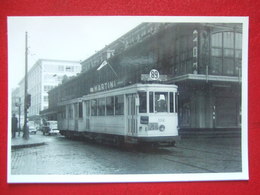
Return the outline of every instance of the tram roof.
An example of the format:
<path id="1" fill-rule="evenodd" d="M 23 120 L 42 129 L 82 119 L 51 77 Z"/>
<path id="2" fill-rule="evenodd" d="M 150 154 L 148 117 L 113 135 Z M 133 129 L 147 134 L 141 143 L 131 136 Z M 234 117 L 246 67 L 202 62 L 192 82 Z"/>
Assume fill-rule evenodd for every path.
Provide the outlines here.
<path id="1" fill-rule="evenodd" d="M 62 102 L 58 105 L 64 105 L 72 103 L 81 102 L 79 101 L 86 100 L 96 98 L 101 98 L 111 96 L 127 94 L 136 93 L 139 91 L 155 91 L 166 92 L 170 90 L 178 91 L 177 90 L 177 86 L 173 84 L 144 84 L 139 83 L 128 86 L 119 88 L 117 88 L 110 90 L 98 92 L 86 95 L 82 97 Z"/>

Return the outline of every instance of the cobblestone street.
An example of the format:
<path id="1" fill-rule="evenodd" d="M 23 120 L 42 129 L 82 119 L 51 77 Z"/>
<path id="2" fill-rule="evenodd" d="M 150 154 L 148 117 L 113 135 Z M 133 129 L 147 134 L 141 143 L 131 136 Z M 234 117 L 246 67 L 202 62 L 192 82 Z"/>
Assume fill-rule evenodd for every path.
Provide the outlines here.
<path id="1" fill-rule="evenodd" d="M 38 134 L 33 136 L 42 139 L 46 144 L 29 148 L 12 149 L 11 156 L 11 174 L 15 175 L 28 174 L 35 174 L 40 175 L 53 174 L 62 175 L 71 174 L 75 175 L 100 174 L 138 174 L 191 173 L 210 173 L 233 172 L 241 172 L 241 149 L 240 138 L 219 138 L 183 139 L 177 143 L 176 147 L 144 148 L 135 149 L 131 148 L 118 148 L 111 146 L 104 145 L 75 140 L 70 140 L 60 136 L 45 136 Z"/>

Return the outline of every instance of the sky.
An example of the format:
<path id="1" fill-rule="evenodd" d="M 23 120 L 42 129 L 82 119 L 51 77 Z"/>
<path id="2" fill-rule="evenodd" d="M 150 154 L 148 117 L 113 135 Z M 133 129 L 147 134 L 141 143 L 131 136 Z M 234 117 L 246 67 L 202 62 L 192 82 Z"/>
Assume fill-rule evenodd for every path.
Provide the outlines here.
<path id="1" fill-rule="evenodd" d="M 25 62 L 25 34 L 28 33 L 28 70 L 33 66 L 38 59 L 72 60 L 73 61 L 83 61 L 92 55 L 97 51 L 100 50 L 141 23 L 140 19 L 136 18 L 122 17 L 8 17 L 8 76 L 9 86 L 13 89 L 18 86 L 18 84 L 24 76 Z"/>
<path id="2" fill-rule="evenodd" d="M 242 21 L 241 18 L 231 17 L 190 17 L 148 16 L 73 16 L 60 16 L 56 17 L 8 17 L 8 77 L 9 89 L 15 89 L 24 76 L 25 62 L 25 33 L 28 32 L 28 46 L 29 50 L 28 59 L 28 64 L 29 70 L 35 63 L 39 59 L 67 60 L 78 61 L 83 61 L 114 41 L 138 25 L 143 22 L 202 22 L 206 23 L 211 22 L 220 22 L 225 23 Z M 246 22 L 246 17 L 242 19 Z"/>

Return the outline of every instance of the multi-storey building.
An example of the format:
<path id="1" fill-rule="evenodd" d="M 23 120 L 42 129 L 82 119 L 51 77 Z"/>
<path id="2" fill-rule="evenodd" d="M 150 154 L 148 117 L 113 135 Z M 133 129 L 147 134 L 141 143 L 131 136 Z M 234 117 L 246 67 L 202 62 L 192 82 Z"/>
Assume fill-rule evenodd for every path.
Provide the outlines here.
<path id="1" fill-rule="evenodd" d="M 178 85 L 179 93 L 179 126 L 183 129 L 204 129 L 227 128 L 236 128 L 240 129 L 241 105 L 242 49 L 242 24 L 238 23 L 227 23 L 223 24 L 217 23 L 143 23 L 132 30 L 81 63 L 83 72 L 78 76 L 68 81 L 56 88 L 50 91 L 50 109 L 55 113 L 59 105 L 58 103 L 67 100 L 80 97 L 87 94 L 144 81 L 142 79 L 142 74 L 148 74 L 151 69 L 156 69 L 162 74 L 167 75 L 167 83 L 173 83 Z M 98 69 L 105 60 L 107 65 L 103 69 Z"/>
<path id="2" fill-rule="evenodd" d="M 52 89 L 60 84 L 69 77 L 74 76 L 81 72 L 81 64 L 77 61 L 54 60 L 46 59 L 39 59 L 34 65 L 28 72 L 28 92 L 31 96 L 31 105 L 28 111 L 28 118 L 32 119 L 39 116 L 40 111 L 48 108 L 48 91 Z M 24 77 L 19 84 L 19 96 L 21 99 L 21 116 L 24 112 Z"/>

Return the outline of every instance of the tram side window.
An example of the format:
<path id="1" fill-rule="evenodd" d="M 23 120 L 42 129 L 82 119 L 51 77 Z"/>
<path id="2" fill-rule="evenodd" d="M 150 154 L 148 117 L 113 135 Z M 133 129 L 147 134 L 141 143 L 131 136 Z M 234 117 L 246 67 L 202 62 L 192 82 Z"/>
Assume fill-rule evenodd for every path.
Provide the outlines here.
<path id="1" fill-rule="evenodd" d="M 89 116 L 90 114 L 90 102 L 88 101 L 85 102 L 86 108 L 86 116 Z"/>
<path id="2" fill-rule="evenodd" d="M 66 119 L 66 107 L 62 107 L 61 116 L 62 119 Z"/>
<path id="3" fill-rule="evenodd" d="M 79 102 L 79 108 L 78 112 L 79 114 L 78 113 L 79 118 L 83 118 L 83 109 L 82 102 Z"/>
<path id="4" fill-rule="evenodd" d="M 169 96 L 170 100 L 169 103 L 170 101 L 170 113 L 173 113 L 174 111 L 174 99 L 173 92 L 170 92 L 170 98 Z"/>
<path id="5" fill-rule="evenodd" d="M 175 93 L 175 112 L 178 112 L 178 93 Z"/>
<path id="6" fill-rule="evenodd" d="M 107 97 L 106 100 L 106 105 L 107 115 L 111 116 L 114 115 L 114 107 L 115 103 L 114 102 L 114 96 L 110 97 Z"/>
<path id="7" fill-rule="evenodd" d="M 76 103 L 73 104 L 74 108 L 74 117 L 77 118 L 78 118 L 78 104 Z"/>
<path id="8" fill-rule="evenodd" d="M 124 96 L 122 95 L 118 96 L 115 96 L 115 115 L 123 115 L 124 113 Z"/>
<path id="9" fill-rule="evenodd" d="M 93 100 L 91 100 L 91 116 L 97 116 L 97 100 L 95 99 Z"/>
<path id="10" fill-rule="evenodd" d="M 154 111 L 154 103 L 153 105 L 154 101 L 153 98 L 154 100 L 153 93 L 154 92 L 149 92 L 149 109 L 150 113 L 153 113 Z"/>
<path id="11" fill-rule="evenodd" d="M 155 92 L 155 112 L 168 112 L 168 93 L 166 92 Z"/>
<path id="12" fill-rule="evenodd" d="M 72 119 L 73 117 L 73 110 L 72 105 L 69 105 L 68 116 L 69 114 L 69 119 Z"/>
<path id="13" fill-rule="evenodd" d="M 140 99 L 139 113 L 146 113 L 147 111 L 147 103 L 146 92 L 139 92 L 139 101 Z"/>
<path id="14" fill-rule="evenodd" d="M 105 98 L 100 98 L 102 99 L 98 99 L 98 116 L 105 116 L 105 105 L 106 103 Z"/>

